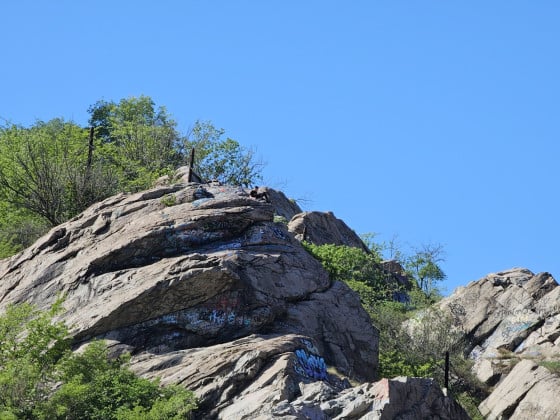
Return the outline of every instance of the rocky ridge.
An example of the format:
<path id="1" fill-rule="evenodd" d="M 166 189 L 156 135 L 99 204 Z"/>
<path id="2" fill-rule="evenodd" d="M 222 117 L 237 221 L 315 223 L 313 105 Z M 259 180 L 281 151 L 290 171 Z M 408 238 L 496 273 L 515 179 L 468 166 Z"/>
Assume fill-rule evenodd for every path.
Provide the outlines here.
<path id="1" fill-rule="evenodd" d="M 400 378 L 375 382 L 377 369 L 378 331 L 373 327 L 356 294 L 341 282 L 332 282 L 320 264 L 306 252 L 285 224 L 273 222 L 276 213 L 285 217 L 298 210 L 282 193 L 269 190 L 265 198 L 253 198 L 246 189 L 216 184 L 178 183 L 130 195 L 121 194 L 95 204 L 77 217 L 57 227 L 20 254 L 0 262 L 0 309 L 7 305 L 27 301 L 45 310 L 61 293 L 65 295 L 63 320 L 69 324 L 77 347 L 97 338 L 106 339 L 113 354 L 131 352 L 131 368 L 145 377 L 162 377 L 162 383 L 179 383 L 193 390 L 200 399 L 199 418 L 235 419 L 276 418 L 358 419 L 434 417 L 456 419 L 466 418 L 465 412 L 428 379 Z M 351 388 L 349 379 L 363 383 Z"/>
<path id="2" fill-rule="evenodd" d="M 556 398 L 545 398 L 560 393 L 560 378 L 546 368 L 546 363 L 560 363 L 560 286 L 548 272 L 536 274 L 522 267 L 491 274 L 458 289 L 449 297 L 440 302 L 440 307 L 452 317 L 455 326 L 462 331 L 468 344 L 466 351 L 475 362 L 474 370 L 478 378 L 493 388 L 493 392 L 479 407 L 482 414 L 489 419 L 507 418 L 516 419 L 560 419 L 560 405 Z"/>

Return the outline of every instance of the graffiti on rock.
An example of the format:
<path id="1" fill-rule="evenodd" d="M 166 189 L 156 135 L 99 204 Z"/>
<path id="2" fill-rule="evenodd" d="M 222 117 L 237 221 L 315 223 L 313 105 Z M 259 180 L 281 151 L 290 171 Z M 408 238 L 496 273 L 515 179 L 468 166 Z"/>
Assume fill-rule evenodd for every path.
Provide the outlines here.
<path id="1" fill-rule="evenodd" d="M 298 360 L 298 364 L 295 368 L 296 372 L 301 375 L 310 378 L 320 380 L 327 380 L 327 369 L 326 364 L 323 357 L 322 357 L 309 353 L 304 349 L 299 349 L 295 351 Z"/>
<path id="2" fill-rule="evenodd" d="M 502 331 L 502 336 L 505 340 L 509 338 L 514 334 L 524 331 L 530 328 L 533 324 L 533 322 L 527 321 L 525 322 L 514 323 L 506 326 Z"/>
<path id="3" fill-rule="evenodd" d="M 269 322 L 272 316 L 270 309 L 265 307 L 256 308 L 250 309 L 246 303 L 246 298 L 243 294 L 243 291 L 229 291 L 213 298 L 201 305 L 174 313 L 161 316 L 157 322 L 182 328 L 195 332 L 208 331 L 208 330 L 216 332 L 217 329 L 225 327 L 234 328 L 256 328 Z"/>
<path id="4" fill-rule="evenodd" d="M 251 326 L 251 318 L 244 315 L 240 315 L 233 311 L 223 311 L 214 309 L 210 314 L 209 321 L 219 326 L 231 325 L 244 326 Z"/>
<path id="5" fill-rule="evenodd" d="M 317 349 L 311 341 L 306 339 L 300 339 L 301 344 L 304 346 L 309 353 L 319 354 L 319 352 Z"/>
<path id="6" fill-rule="evenodd" d="M 273 226 L 269 229 L 271 229 L 275 237 L 285 240 L 287 240 L 287 237 L 283 229 L 280 228 L 275 226 Z"/>

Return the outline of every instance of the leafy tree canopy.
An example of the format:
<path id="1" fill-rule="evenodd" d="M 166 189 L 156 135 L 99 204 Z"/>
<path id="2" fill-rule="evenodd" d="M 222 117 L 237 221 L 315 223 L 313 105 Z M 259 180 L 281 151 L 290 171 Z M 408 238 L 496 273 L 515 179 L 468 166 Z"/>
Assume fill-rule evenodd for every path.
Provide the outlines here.
<path id="1" fill-rule="evenodd" d="M 196 149 L 195 167 L 201 178 L 236 185 L 249 186 L 261 179 L 262 164 L 255 159 L 254 152 L 231 138 L 224 138 L 225 130 L 216 128 L 209 122 L 196 121 L 192 129 L 185 135 L 180 133 L 174 120 L 164 107 L 157 107 L 151 97 L 142 96 L 123 99 L 118 102 L 100 100 L 89 108 L 89 127 L 83 127 L 60 118 L 36 122 L 29 127 L 8 123 L 0 127 L 0 211 L 0 236 L 0 258 L 11 255 L 32 242 L 49 227 L 56 226 L 79 213 L 92 204 L 118 192 L 133 192 L 149 188 L 159 176 L 171 173 L 179 166 L 188 164 L 191 147 Z"/>

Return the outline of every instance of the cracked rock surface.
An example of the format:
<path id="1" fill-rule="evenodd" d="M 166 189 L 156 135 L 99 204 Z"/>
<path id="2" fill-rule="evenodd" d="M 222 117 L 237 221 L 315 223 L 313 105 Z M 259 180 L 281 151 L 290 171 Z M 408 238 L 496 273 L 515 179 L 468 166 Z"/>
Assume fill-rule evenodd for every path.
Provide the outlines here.
<path id="1" fill-rule="evenodd" d="M 342 283 L 331 282 L 320 264 L 306 252 L 282 223 L 274 223 L 275 204 L 253 198 L 242 188 L 212 184 L 183 183 L 154 189 L 131 195 L 121 194 L 97 203 L 75 218 L 53 229 L 31 247 L 11 258 L 0 261 L 0 309 L 8 304 L 28 301 L 45 310 L 62 293 L 66 294 L 64 318 L 78 345 L 97 337 L 108 340 L 114 353 L 128 351 L 133 355 L 132 364 L 140 372 L 150 376 L 161 376 L 163 382 L 180 382 L 191 388 L 201 397 L 202 405 L 225 407 L 252 389 L 267 387 L 273 379 L 264 380 L 271 366 L 282 366 L 285 371 L 282 388 L 287 399 L 299 391 L 298 380 L 327 379 L 326 367 L 336 367 L 341 374 L 359 380 L 372 380 L 376 375 L 378 335 L 355 294 Z M 278 203 L 283 198 L 270 192 Z"/>
<path id="2" fill-rule="evenodd" d="M 453 318 L 455 326 L 463 332 L 469 344 L 467 351 L 475 363 L 474 372 L 480 380 L 495 388 L 478 408 L 487 419 L 507 418 L 516 419 L 560 419 L 560 403 L 556 397 L 560 392 L 560 377 L 546 368 L 547 364 L 556 365 L 560 362 L 560 288 L 554 278 L 547 272 L 535 274 L 525 268 L 515 268 L 489 275 L 458 289 L 450 296 L 440 302 L 440 307 Z"/>
<path id="3" fill-rule="evenodd" d="M 254 199 L 246 189 L 216 184 L 176 183 L 131 195 L 121 194 L 97 203 L 73 219 L 57 227 L 20 254 L 0 261 L 0 311 L 10 303 L 30 302 L 46 310 L 62 292 L 66 296 L 62 318 L 70 326 L 77 348 L 96 338 L 105 339 L 113 355 L 131 352 L 131 369 L 147 378 L 161 377 L 161 384 L 180 384 L 194 391 L 199 399 L 198 419 L 304 419 L 467 418 L 462 409 L 429 379 L 407 378 L 369 382 L 376 379 L 379 335 L 360 303 L 358 295 L 341 282 L 331 282 L 323 266 L 307 253 L 284 222 L 274 222 L 276 215 L 288 221 L 300 208 L 279 192 L 261 187 L 266 199 Z M 307 231 L 317 242 L 333 217 L 315 213 Z M 347 242 L 350 229 L 337 220 L 338 229 L 330 231 L 326 242 Z M 363 383 L 352 388 L 349 379 Z"/>

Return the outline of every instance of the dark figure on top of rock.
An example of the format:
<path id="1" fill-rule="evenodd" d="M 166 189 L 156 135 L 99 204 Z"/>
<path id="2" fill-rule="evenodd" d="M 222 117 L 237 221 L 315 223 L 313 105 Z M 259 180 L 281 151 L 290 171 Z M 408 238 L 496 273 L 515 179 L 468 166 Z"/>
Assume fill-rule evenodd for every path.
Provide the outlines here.
<path id="1" fill-rule="evenodd" d="M 258 191 L 259 187 L 257 186 L 250 191 L 250 196 L 258 200 L 263 200 L 267 202 L 271 202 L 270 201 L 269 197 L 266 191 L 262 192 L 260 192 Z"/>

